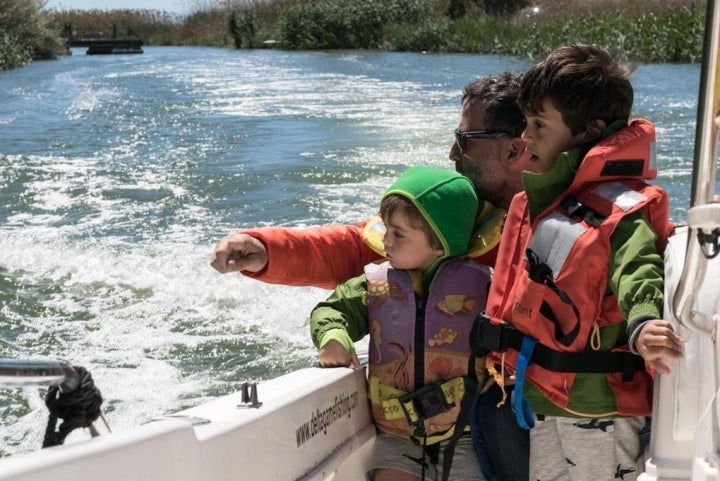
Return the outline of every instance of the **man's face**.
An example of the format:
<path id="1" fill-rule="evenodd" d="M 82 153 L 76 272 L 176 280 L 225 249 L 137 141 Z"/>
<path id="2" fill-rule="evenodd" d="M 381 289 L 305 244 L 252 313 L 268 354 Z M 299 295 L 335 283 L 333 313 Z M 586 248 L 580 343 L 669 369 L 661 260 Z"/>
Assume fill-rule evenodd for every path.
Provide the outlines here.
<path id="1" fill-rule="evenodd" d="M 522 138 L 536 163 L 538 172 L 547 172 L 554 164 L 559 154 L 583 143 L 587 139 L 584 131 L 574 135 L 564 121 L 561 112 L 556 109 L 550 100 L 545 100 L 542 105 L 542 110 L 535 114 L 526 111 L 527 122 Z"/>
<path id="2" fill-rule="evenodd" d="M 534 164 L 519 138 L 508 136 L 498 138 L 487 138 L 465 139 L 462 151 L 455 141 L 449 152 L 449 159 L 455 163 L 457 172 L 467 177 L 472 181 L 479 199 L 488 201 L 499 207 L 507 209 L 513 196 L 522 190 L 521 171 L 526 170 L 535 171 Z M 485 124 L 485 102 L 470 96 L 463 104 L 458 128 L 459 132 L 496 131 L 493 126 Z"/>

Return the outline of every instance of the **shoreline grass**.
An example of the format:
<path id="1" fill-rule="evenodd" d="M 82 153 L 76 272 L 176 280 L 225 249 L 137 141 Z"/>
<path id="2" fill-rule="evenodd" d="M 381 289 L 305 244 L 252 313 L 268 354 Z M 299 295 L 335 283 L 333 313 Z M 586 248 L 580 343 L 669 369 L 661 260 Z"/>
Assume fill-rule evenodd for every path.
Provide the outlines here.
<path id="1" fill-rule="evenodd" d="M 706 1 L 700 0 L 536 0 L 531 10 L 528 0 L 368 0 L 361 2 L 350 0 L 198 0 L 191 13 L 184 16 L 157 10 L 45 10 L 43 0 L 0 0 L 0 71 L 20 67 L 34 60 L 57 58 L 67 52 L 60 34 L 67 23 L 79 30 L 98 28 L 130 29 L 149 46 L 207 46 L 224 48 L 339 49 L 372 49 L 388 51 L 454 52 L 511 55 L 541 58 L 559 45 L 572 42 L 592 42 L 622 52 L 629 61 L 645 63 L 697 63 L 701 59 Z M 513 6 L 513 13 L 504 11 Z"/>

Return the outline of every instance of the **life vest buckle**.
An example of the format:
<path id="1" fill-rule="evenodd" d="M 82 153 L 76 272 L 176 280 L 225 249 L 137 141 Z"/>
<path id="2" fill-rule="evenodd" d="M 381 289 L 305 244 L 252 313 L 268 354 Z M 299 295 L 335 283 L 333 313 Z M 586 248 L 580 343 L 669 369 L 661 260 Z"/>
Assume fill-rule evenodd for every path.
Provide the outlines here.
<path id="1" fill-rule="evenodd" d="M 483 312 L 476 317 L 470 336 L 471 351 L 479 358 L 491 351 L 496 352 L 504 352 L 510 347 L 514 347 L 512 341 L 513 336 L 517 335 L 515 329 L 504 321 L 499 323 L 493 323 L 487 314 Z"/>
<path id="2" fill-rule="evenodd" d="M 445 412 L 454 407 L 455 402 L 448 402 L 441 386 L 445 381 L 437 381 L 410 393 L 406 394 L 399 398 L 403 410 L 408 423 L 417 427 L 421 427 L 424 420 Z M 412 421 L 411 416 L 406 407 L 406 403 L 412 403 L 417 418 L 415 422 Z"/>

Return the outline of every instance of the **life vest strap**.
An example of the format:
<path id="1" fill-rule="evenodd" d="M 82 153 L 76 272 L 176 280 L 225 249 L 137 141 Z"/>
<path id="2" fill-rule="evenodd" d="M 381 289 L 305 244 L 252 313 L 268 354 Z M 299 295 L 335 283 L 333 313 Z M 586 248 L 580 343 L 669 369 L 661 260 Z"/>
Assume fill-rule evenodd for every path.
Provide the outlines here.
<path id="1" fill-rule="evenodd" d="M 558 372 L 589 373 L 606 373 L 619 372 L 623 373 L 623 380 L 631 380 L 635 371 L 641 371 L 645 369 L 645 362 L 641 356 L 629 352 L 597 351 L 567 352 L 557 351 L 538 343 L 533 351 L 530 361 L 549 371 Z M 521 351 L 524 334 L 505 323 L 493 323 L 488 316 L 483 313 L 476 318 L 471 334 L 471 347 L 474 353 L 503 352 L 510 348 Z"/>
<path id="2" fill-rule="evenodd" d="M 525 373 L 527 368 L 531 362 L 532 354 L 537 345 L 537 341 L 531 337 L 525 336 L 522 343 L 521 349 L 519 352 L 516 376 L 516 391 L 514 392 L 512 404 L 518 425 L 523 429 L 532 429 L 535 425 L 535 420 L 527 398 L 525 397 L 524 392 Z"/>

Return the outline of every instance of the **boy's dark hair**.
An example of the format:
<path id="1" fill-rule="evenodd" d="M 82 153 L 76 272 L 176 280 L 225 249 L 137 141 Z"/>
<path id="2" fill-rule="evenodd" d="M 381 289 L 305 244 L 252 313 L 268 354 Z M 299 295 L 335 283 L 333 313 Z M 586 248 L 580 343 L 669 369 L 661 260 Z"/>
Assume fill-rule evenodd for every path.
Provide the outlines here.
<path id="1" fill-rule="evenodd" d="M 541 112 L 544 100 L 549 100 L 562 115 L 564 121 L 574 135 L 585 129 L 590 121 L 600 119 L 609 124 L 619 119 L 628 121 L 634 98 L 633 89 L 628 77 L 638 68 L 634 64 L 624 67 L 620 64 L 619 55 L 595 44 L 573 44 L 558 48 L 549 54 L 547 58 L 533 67 L 523 76 L 518 101 L 521 108 L 534 114 Z"/>
<path id="2" fill-rule="evenodd" d="M 432 248 L 437 249 L 443 249 L 443 245 L 437 235 L 432 229 L 417 207 L 408 199 L 400 195 L 392 194 L 382 199 L 380 206 L 380 215 L 384 223 L 397 212 L 403 212 L 406 216 L 411 226 L 423 232 Z"/>
<path id="3" fill-rule="evenodd" d="M 524 129 L 525 123 L 525 118 L 517 101 L 520 90 L 522 76 L 508 72 L 498 75 L 492 75 L 475 79 L 468 83 L 464 88 L 462 99 L 462 105 L 470 97 L 477 98 L 485 104 L 484 117 L 486 125 L 492 126 L 492 130 L 506 132 L 516 137 L 520 137 Z"/>

